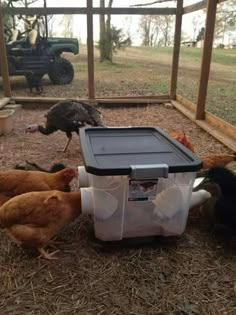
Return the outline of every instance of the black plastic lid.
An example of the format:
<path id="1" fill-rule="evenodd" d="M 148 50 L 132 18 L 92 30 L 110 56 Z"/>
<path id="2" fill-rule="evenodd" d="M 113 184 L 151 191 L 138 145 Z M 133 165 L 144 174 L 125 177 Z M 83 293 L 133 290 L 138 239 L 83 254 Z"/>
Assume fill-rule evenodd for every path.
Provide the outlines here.
<path id="1" fill-rule="evenodd" d="M 141 165 L 146 166 L 150 165 L 167 164 L 169 173 L 186 172 L 192 172 L 200 170 L 202 166 L 202 161 L 189 150 L 158 127 L 94 127 L 92 128 L 84 128 L 80 129 L 80 138 L 82 151 L 85 167 L 87 172 L 100 176 L 119 175 L 131 175 L 133 165 Z"/>

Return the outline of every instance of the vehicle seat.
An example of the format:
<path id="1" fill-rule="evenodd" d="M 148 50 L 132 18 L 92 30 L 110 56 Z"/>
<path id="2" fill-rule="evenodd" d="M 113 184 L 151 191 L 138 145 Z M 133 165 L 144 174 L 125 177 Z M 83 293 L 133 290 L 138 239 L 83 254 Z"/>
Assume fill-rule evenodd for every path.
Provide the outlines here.
<path id="1" fill-rule="evenodd" d="M 35 48 L 38 36 L 38 34 L 37 30 L 34 30 L 34 29 L 30 31 L 28 35 L 28 42 L 31 48 Z"/>
<path id="2" fill-rule="evenodd" d="M 14 42 L 18 39 L 19 34 L 19 30 L 15 29 L 10 30 L 12 31 L 12 34 L 11 41 Z"/>

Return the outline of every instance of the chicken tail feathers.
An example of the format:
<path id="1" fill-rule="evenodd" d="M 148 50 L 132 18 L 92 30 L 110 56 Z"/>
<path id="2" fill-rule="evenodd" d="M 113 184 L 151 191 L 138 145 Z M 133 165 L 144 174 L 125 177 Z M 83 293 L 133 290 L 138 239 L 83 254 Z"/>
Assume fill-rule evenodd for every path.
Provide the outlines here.
<path id="1" fill-rule="evenodd" d="M 17 164 L 15 165 L 15 169 L 23 170 L 38 171 L 48 172 L 47 170 L 41 167 L 35 163 L 31 162 L 30 162 L 26 160 L 25 163 L 26 164 L 20 165 L 22 164 Z"/>
<path id="2" fill-rule="evenodd" d="M 40 171 L 47 172 L 47 170 L 41 167 L 37 164 L 32 162 L 29 162 L 27 159 L 26 162 L 26 166 L 27 164 L 32 167 L 32 170 L 36 170 Z"/>

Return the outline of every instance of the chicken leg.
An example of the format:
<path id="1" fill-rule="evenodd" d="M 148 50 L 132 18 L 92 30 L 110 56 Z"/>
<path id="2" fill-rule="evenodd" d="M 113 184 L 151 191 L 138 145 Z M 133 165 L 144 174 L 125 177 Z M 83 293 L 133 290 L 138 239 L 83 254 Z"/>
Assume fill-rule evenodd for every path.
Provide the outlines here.
<path id="1" fill-rule="evenodd" d="M 54 256 L 58 251 L 59 253 L 59 250 L 57 250 L 51 253 L 47 253 L 44 249 L 40 247 L 39 249 L 38 247 L 38 251 L 39 251 L 41 255 L 40 254 L 39 258 L 41 257 L 45 259 L 51 260 L 55 260 L 59 258 Z"/>

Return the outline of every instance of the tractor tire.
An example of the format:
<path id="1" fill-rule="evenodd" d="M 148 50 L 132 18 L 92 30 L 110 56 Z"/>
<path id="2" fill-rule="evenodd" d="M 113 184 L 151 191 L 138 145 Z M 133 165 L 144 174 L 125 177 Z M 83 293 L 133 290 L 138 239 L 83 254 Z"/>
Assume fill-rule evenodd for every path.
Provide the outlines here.
<path id="1" fill-rule="evenodd" d="M 59 85 L 63 85 L 71 83 L 74 77 L 74 69 L 71 63 L 67 60 L 63 58 L 59 58 L 57 59 L 56 59 L 50 63 L 48 75 L 53 84 Z"/>

